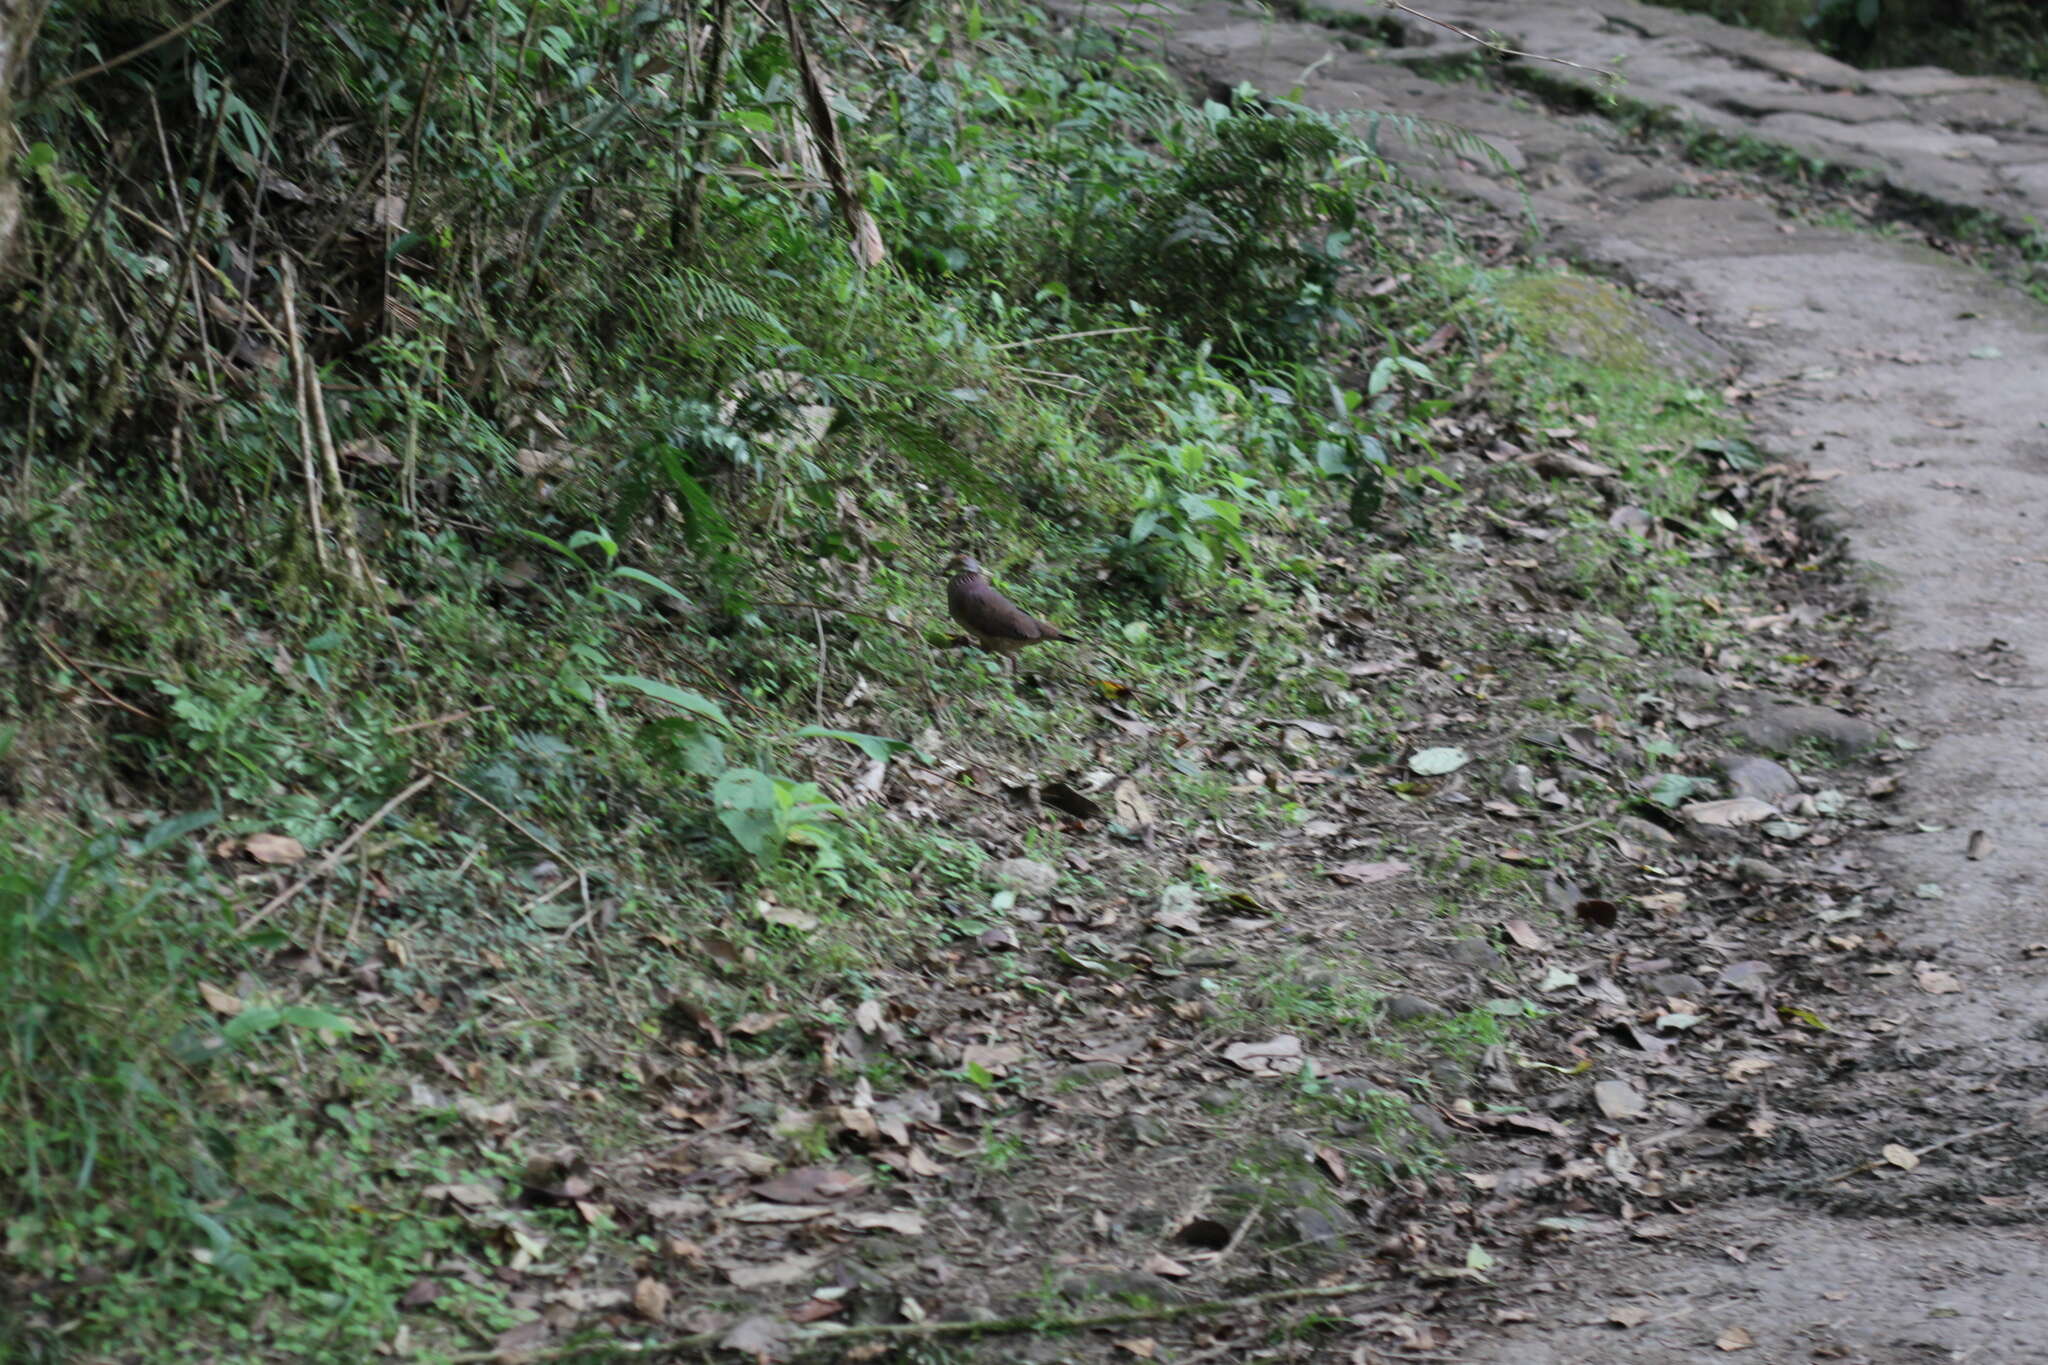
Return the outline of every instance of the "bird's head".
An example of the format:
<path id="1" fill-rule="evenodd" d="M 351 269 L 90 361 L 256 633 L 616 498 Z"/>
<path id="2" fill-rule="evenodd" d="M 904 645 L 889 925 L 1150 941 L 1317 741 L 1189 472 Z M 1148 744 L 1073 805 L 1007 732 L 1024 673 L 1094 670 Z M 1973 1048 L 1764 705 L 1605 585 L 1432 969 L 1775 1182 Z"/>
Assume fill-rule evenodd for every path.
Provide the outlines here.
<path id="1" fill-rule="evenodd" d="M 973 557 L 964 553 L 952 555 L 947 564 L 946 571 L 949 575 L 971 574 L 985 576 L 986 572 L 980 562 Z"/>

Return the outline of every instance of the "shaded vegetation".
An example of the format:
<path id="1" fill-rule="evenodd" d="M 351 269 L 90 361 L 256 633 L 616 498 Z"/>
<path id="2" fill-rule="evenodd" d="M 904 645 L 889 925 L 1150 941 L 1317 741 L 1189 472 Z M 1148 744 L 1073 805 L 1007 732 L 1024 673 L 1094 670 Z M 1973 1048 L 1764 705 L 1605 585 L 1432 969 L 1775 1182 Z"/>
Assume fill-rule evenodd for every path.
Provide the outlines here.
<path id="1" fill-rule="evenodd" d="M 52 6 L 15 114 L 29 217 L 12 255 L 0 349 L 0 609 L 7 663 L 0 841 L 0 1329 L 34 1358 L 137 1351 L 152 1359 L 359 1360 L 408 1329 L 399 1308 L 437 1267 L 431 1352 L 476 1347 L 528 1316 L 482 1268 L 556 1264 L 654 1253 L 484 1135 L 502 1122 L 465 1092 L 518 1094 L 544 1133 L 606 1152 L 744 1102 L 766 1129 L 812 1076 L 846 1076 L 884 1097 L 934 1068 L 881 1053 L 852 1064 L 825 1045 L 890 974 L 934 975 L 1016 906 L 981 888 L 982 844 L 955 807 L 1002 800 L 998 762 L 1078 774 L 1104 700 L 1148 707 L 1162 799 L 1244 798 L 1260 819 L 1300 823 L 1292 802 L 1185 759 L 1167 729 L 1249 682 L 1272 708 L 1346 720 L 1391 755 L 1431 703 L 1390 680 L 1370 703 L 1318 647 L 1332 563 L 1354 604 L 1465 646 L 1493 631 L 1457 558 L 1478 543 L 1450 526 L 1538 480 L 1452 448 L 1605 413 L 1598 449 L 1681 543 L 1621 535 L 1596 496 L 1552 501 L 1553 589 L 1585 604 L 1629 602 L 1656 649 L 1702 656 L 1728 640 L 1687 585 L 1744 581 L 1754 552 L 1697 451 L 1730 429 L 1712 399 L 1631 352 L 1560 364 L 1535 344 L 1543 291 L 1503 290 L 1349 127 L 1253 91 L 1198 107 L 1099 33 L 971 6 L 761 14 L 724 4 L 354 5 L 302 0 L 220 14 L 82 80 L 183 22 L 177 6 Z M 939 564 L 966 547 L 1091 644 L 1058 684 L 1010 690 L 931 625 Z M 1211 993 L 1230 1022 L 1315 1029 L 1405 1061 L 1415 1042 L 1363 1026 L 1379 994 L 1364 972 Z M 1280 1105 L 1349 1124 L 1384 1180 L 1435 1168 L 1406 1101 L 1381 1090 L 1333 1092 L 1310 1076 Z M 1462 1013 L 1410 1031 L 1457 1058 L 1503 1045 L 1494 1016 Z M 480 1224 L 473 1192 L 486 1181 L 529 1192 L 528 1223 Z M 821 1161 L 848 1146 L 834 1129 L 778 1127 L 789 1152 Z M 997 965 L 995 988 L 1045 997 L 1082 989 Z M 1111 974 L 1078 932 L 1057 948 L 1070 978 Z M 978 1159 L 999 1172 L 1031 1156 L 991 1128 Z M 941 795 L 877 796 L 913 762 Z M 1021 851 L 1058 861 L 1066 834 L 1050 822 Z M 947 1064 L 950 1078 L 1001 1099 L 994 1072 Z M 1104 871 L 1101 897 L 1159 893 Z M 1215 1030 L 1199 985 L 1187 1025 Z"/>

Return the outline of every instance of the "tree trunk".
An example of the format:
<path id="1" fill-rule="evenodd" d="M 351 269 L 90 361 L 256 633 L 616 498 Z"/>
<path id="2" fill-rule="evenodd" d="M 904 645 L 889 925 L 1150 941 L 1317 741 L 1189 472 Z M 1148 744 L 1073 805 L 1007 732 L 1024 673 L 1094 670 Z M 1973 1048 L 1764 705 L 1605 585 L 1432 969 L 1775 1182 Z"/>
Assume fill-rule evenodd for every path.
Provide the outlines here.
<path id="1" fill-rule="evenodd" d="M 0 0 L 0 282 L 4 282 L 10 273 L 13 248 L 20 224 L 22 195 L 14 170 L 17 139 L 14 127 L 15 92 L 27 68 L 30 52 L 46 8 L 44 0 Z"/>

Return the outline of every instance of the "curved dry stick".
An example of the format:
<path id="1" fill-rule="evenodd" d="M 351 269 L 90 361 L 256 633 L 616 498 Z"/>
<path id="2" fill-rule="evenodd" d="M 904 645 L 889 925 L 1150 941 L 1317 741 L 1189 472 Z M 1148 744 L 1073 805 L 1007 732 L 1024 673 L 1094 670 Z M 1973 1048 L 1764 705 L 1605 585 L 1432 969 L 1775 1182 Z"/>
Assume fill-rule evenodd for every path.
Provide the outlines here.
<path id="1" fill-rule="evenodd" d="M 1400 0 L 1382 0 L 1388 7 L 1453 33 L 1500 55 L 1524 58 L 1591 72 L 1615 81 L 1621 80 L 1620 73 L 1607 68 L 1587 66 L 1561 58 L 1518 50 L 1479 36 L 1445 20 L 1415 9 Z"/>

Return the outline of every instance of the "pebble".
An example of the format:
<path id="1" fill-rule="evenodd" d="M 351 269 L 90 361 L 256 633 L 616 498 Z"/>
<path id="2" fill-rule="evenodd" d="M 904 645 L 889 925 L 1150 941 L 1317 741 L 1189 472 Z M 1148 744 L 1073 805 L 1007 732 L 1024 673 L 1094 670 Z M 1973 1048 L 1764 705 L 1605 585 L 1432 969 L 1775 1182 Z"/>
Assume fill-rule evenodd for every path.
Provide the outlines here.
<path id="1" fill-rule="evenodd" d="M 1827 746 L 1838 759 L 1848 759 L 1876 746 L 1881 736 L 1878 727 L 1866 720 L 1825 707 L 1812 705 L 1771 705 L 1733 723 L 1733 731 L 1760 749 L 1784 753 L 1810 741 Z"/>
<path id="2" fill-rule="evenodd" d="M 1499 965 L 1501 957 L 1497 950 L 1483 939 L 1477 937 L 1460 939 L 1450 947 L 1449 956 L 1455 962 L 1461 965 L 1482 970 L 1487 970 Z"/>
<path id="3" fill-rule="evenodd" d="M 1628 816 L 1616 820 L 1616 833 L 1636 843 L 1658 847 L 1672 847 L 1678 842 L 1676 836 L 1661 826 L 1640 817 Z"/>
<path id="4" fill-rule="evenodd" d="M 1726 755 L 1715 761 L 1733 796 L 1754 798 L 1770 801 L 1797 793 L 1801 790 L 1797 777 L 1773 759 L 1749 755 Z"/>
<path id="5" fill-rule="evenodd" d="M 1386 1016 L 1396 1022 L 1410 1022 L 1436 1016 L 1441 1012 L 1435 1004 L 1419 996 L 1408 993 L 1399 993 L 1386 998 L 1383 1007 Z"/>
<path id="6" fill-rule="evenodd" d="M 986 869 L 987 876 L 997 884 L 1022 896 L 1042 896 L 1052 891 L 1059 881 L 1059 871 L 1048 863 L 1028 858 L 1011 858 L 995 862 Z"/>

